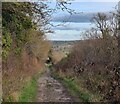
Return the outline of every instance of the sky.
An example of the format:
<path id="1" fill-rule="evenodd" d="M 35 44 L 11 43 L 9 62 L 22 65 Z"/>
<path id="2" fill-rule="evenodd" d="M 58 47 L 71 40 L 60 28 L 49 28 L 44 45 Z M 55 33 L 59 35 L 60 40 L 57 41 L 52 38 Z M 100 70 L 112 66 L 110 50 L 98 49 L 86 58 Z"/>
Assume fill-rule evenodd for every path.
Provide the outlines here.
<path id="1" fill-rule="evenodd" d="M 94 2 L 96 0 L 92 0 L 93 2 L 81 2 L 77 0 L 71 3 L 73 4 L 69 5 L 68 4 L 68 8 L 75 10 L 78 14 L 74 14 L 72 15 L 65 11 L 65 12 L 61 10 L 59 10 L 54 14 L 53 15 L 51 21 L 51 22 L 53 25 L 57 25 L 62 23 L 63 25 L 58 26 L 56 27 L 52 27 L 52 28 L 54 31 L 54 33 L 51 33 L 46 35 L 47 39 L 51 40 L 55 40 L 58 41 L 58 40 L 62 41 L 79 40 L 83 39 L 83 35 L 84 31 L 90 29 L 92 27 L 94 27 L 94 25 L 90 22 L 92 17 L 98 12 L 103 12 L 108 13 L 112 11 L 115 11 L 115 8 L 117 4 L 117 2 Z M 53 2 L 48 5 L 52 8 L 55 8 L 55 2 Z M 101 0 L 99 0 L 101 1 L 103 0 Z M 118 0 L 114 0 L 116 1 Z M 105 1 L 107 0 L 104 0 Z M 64 23 L 66 24 L 63 24 Z"/>

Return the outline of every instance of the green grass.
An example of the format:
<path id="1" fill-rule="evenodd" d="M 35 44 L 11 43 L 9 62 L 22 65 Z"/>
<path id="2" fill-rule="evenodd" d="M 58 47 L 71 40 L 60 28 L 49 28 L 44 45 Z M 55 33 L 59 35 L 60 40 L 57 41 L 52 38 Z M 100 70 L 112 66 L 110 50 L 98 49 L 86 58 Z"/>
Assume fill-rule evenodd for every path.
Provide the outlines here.
<path id="1" fill-rule="evenodd" d="M 37 86 L 37 81 L 40 76 L 41 75 L 44 73 L 38 73 L 38 74 L 32 77 L 31 80 L 26 83 L 23 88 L 21 92 L 21 93 L 20 97 L 19 102 L 35 102 L 36 98 L 38 85 Z"/>
<path id="2" fill-rule="evenodd" d="M 20 101 L 18 102 L 28 102 L 35 101 L 35 97 L 37 92 L 37 81 L 35 77 L 34 77 L 30 80 L 31 81 L 27 83 L 21 92 Z"/>
<path id="3" fill-rule="evenodd" d="M 89 93 L 82 92 L 79 87 L 74 80 L 75 79 L 67 78 L 63 78 L 58 75 L 59 74 L 53 74 L 53 77 L 56 79 L 60 80 L 63 85 L 67 88 L 71 95 L 76 96 L 80 99 L 80 102 L 82 100 L 84 102 L 90 102 L 91 101 L 91 97 Z"/>

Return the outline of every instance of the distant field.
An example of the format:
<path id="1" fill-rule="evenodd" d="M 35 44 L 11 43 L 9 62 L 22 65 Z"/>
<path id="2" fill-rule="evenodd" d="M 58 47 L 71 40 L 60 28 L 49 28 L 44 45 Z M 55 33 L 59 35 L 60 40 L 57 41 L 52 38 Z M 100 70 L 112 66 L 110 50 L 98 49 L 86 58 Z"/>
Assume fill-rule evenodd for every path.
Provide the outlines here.
<path id="1" fill-rule="evenodd" d="M 79 41 L 77 40 L 75 41 L 52 41 L 50 42 L 54 45 L 72 45 L 78 42 L 80 42 L 80 39 Z"/>
<path id="2" fill-rule="evenodd" d="M 67 56 L 67 53 L 68 55 L 71 50 L 73 46 L 74 45 L 79 41 L 53 41 L 51 42 L 52 44 L 52 49 L 53 59 L 54 63 L 57 63 L 58 62 L 63 58 Z"/>
<path id="3" fill-rule="evenodd" d="M 56 51 L 69 52 L 71 50 L 72 46 L 78 42 L 80 42 L 78 40 L 76 41 L 54 41 L 50 42 L 52 43 L 52 49 Z"/>

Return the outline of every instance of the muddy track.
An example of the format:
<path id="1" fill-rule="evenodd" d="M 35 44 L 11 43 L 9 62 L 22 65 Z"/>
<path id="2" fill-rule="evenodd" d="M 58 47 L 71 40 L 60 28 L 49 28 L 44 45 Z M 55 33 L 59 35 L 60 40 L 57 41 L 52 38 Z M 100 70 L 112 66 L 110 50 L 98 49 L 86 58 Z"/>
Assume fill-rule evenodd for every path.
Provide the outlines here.
<path id="1" fill-rule="evenodd" d="M 67 91 L 60 82 L 51 77 L 50 72 L 48 69 L 39 79 L 38 82 L 38 90 L 37 99 L 36 97 L 37 102 L 74 102 L 73 98 L 69 95 Z"/>

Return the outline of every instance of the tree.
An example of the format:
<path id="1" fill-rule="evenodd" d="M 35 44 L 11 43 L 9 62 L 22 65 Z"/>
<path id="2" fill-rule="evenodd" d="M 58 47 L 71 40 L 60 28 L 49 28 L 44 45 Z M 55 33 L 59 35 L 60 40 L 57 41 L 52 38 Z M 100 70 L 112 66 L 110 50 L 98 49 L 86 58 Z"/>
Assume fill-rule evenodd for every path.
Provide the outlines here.
<path id="1" fill-rule="evenodd" d="M 109 21 L 109 16 L 105 15 L 107 14 L 102 13 L 98 13 L 97 15 L 93 17 L 92 21 L 96 24 L 97 28 L 99 29 L 102 34 L 103 39 L 104 38 L 107 38 L 109 34 L 109 25 L 108 21 L 109 23 L 108 19 Z"/>
<path id="2" fill-rule="evenodd" d="M 2 43 L 3 51 L 3 56 L 6 58 L 11 48 L 11 46 L 13 43 L 13 39 L 15 43 L 17 48 L 16 50 L 17 52 L 15 53 L 20 53 L 21 51 L 21 49 L 19 49 L 27 43 L 27 38 L 26 33 L 29 29 L 34 28 L 36 30 L 40 30 L 38 31 L 44 32 L 48 30 L 48 32 L 50 32 L 49 28 L 46 28 L 46 25 L 49 25 L 50 20 L 52 13 L 53 13 L 58 9 L 66 10 L 70 13 L 74 12 L 65 5 L 69 4 L 71 3 L 65 2 L 64 0 L 62 1 L 56 1 L 56 9 L 50 9 L 46 2 L 42 1 L 38 2 L 3 2 L 2 5 L 2 27 L 4 31 L 3 32 L 3 40 L 2 38 L 3 44 Z M 5 45 L 8 44 L 10 45 Z M 7 38 L 8 37 L 10 38 Z"/>

